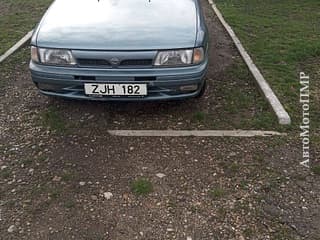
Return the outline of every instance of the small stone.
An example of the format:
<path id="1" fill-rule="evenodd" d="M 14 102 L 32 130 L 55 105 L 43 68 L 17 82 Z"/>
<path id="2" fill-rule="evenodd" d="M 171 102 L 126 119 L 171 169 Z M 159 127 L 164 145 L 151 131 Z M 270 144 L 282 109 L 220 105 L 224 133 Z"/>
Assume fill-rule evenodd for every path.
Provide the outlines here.
<path id="1" fill-rule="evenodd" d="M 241 235 L 239 235 L 238 239 L 241 240 L 245 240 L 245 238 Z"/>
<path id="2" fill-rule="evenodd" d="M 187 240 L 191 240 L 193 239 L 189 236 L 187 236 Z"/>
<path id="3" fill-rule="evenodd" d="M 105 199 L 110 200 L 113 196 L 114 195 L 110 192 L 106 192 L 103 194 Z"/>
<path id="4" fill-rule="evenodd" d="M 51 180 L 55 182 L 60 182 L 61 181 L 61 177 L 56 176 Z"/>
<path id="5" fill-rule="evenodd" d="M 91 195 L 91 199 L 95 201 L 99 199 L 98 198 L 96 195 Z"/>
<path id="6" fill-rule="evenodd" d="M 123 199 L 126 200 L 130 197 L 129 196 L 126 192 L 124 195 L 123 193 Z"/>
<path id="7" fill-rule="evenodd" d="M 7 166 L 1 166 L 1 170 L 3 170 L 7 169 Z"/>
<path id="8" fill-rule="evenodd" d="M 84 186 L 86 183 L 82 181 L 80 182 L 79 183 L 80 186 Z"/>
<path id="9" fill-rule="evenodd" d="M 158 173 L 155 175 L 159 178 L 164 178 L 166 175 L 162 173 Z"/>
<path id="10" fill-rule="evenodd" d="M 8 229 L 8 231 L 7 229 L 8 233 L 13 233 L 16 229 L 15 225 L 11 225 Z"/>
<path id="11" fill-rule="evenodd" d="M 167 232 L 173 232 L 175 230 L 172 228 L 167 228 Z"/>

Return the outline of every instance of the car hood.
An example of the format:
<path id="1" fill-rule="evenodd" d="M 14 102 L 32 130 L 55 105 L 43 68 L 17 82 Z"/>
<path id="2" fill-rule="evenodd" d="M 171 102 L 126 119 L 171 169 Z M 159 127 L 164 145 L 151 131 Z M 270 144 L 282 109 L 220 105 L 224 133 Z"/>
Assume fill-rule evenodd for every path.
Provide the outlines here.
<path id="1" fill-rule="evenodd" d="M 43 47 L 77 49 L 96 50 L 141 50 L 162 49 L 185 48 L 194 47 L 196 41 L 198 16 L 196 0 L 56 0 L 49 9 L 43 18 L 39 25 L 37 33 L 37 46 Z"/>

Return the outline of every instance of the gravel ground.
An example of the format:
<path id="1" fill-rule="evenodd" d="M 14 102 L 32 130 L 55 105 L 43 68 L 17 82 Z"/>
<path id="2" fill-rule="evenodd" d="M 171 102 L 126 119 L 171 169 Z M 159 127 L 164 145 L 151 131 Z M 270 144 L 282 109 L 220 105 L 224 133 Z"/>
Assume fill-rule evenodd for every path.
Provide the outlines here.
<path id="1" fill-rule="evenodd" d="M 4 147 L 4 158 L 1 162 L 2 169 L 1 190 L 1 235 L 6 239 L 189 239 L 241 239 L 319 239 L 319 176 L 314 175 L 299 166 L 299 152 L 296 148 L 297 144 L 293 139 L 278 139 L 178 138 L 119 138 L 108 136 L 51 136 L 47 138 L 38 135 L 33 142 L 23 145 L 17 144 Z M 153 192 L 146 196 L 139 196 L 133 193 L 130 188 L 131 182 L 142 177 L 149 180 L 153 186 Z M 14 226 L 13 233 L 9 233 L 10 226 Z M 8 173 L 5 177 L 3 171 Z"/>
<path id="2" fill-rule="evenodd" d="M 208 73 L 209 87 L 204 99 L 170 103 L 129 103 L 115 104 L 69 101 L 48 98 L 38 94 L 31 81 L 27 68 L 28 49 L 24 49 L 10 60 L 11 70 L 1 71 L 0 112 L 0 239 L 118 239 L 184 239 L 188 240 L 239 239 L 320 239 L 320 193 L 319 176 L 299 166 L 302 145 L 294 132 L 285 137 L 259 138 L 127 138 L 109 136 L 106 129 L 215 129 L 222 128 L 233 129 L 243 125 L 253 129 L 256 125 L 237 124 L 244 118 L 248 123 L 267 110 L 261 106 L 261 99 L 249 75 L 241 80 L 227 76 L 237 64 L 238 55 L 204 0 L 204 7 L 211 32 L 211 65 Z M 252 96 L 253 102 L 231 111 L 227 108 L 232 104 L 224 94 L 223 89 L 239 89 Z M 133 193 L 132 184 L 136 179 L 144 179 L 152 184 L 152 191 L 144 196 Z M 314 144 L 312 154 L 314 161 L 319 161 L 319 146 Z"/>

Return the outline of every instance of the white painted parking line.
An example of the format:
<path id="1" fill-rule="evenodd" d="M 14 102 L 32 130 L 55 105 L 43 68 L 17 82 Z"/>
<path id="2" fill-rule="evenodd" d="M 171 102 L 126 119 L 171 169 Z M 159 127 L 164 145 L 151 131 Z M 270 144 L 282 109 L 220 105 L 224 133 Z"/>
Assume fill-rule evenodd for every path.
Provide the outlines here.
<path id="1" fill-rule="evenodd" d="M 2 62 L 16 51 L 30 40 L 32 36 L 33 32 L 33 30 L 29 32 L 20 40 L 12 47 L 2 55 L 0 57 L 0 63 Z"/>
<path id="2" fill-rule="evenodd" d="M 255 137 L 259 136 L 263 137 L 272 136 L 284 136 L 287 134 L 273 131 L 248 130 L 110 130 L 107 132 L 111 135 L 115 136 L 138 137 L 187 137 L 191 136 L 200 137 Z"/>
<path id="3" fill-rule="evenodd" d="M 232 39 L 241 55 L 248 67 L 251 72 L 255 78 L 263 94 L 266 99 L 270 104 L 273 110 L 277 116 L 278 120 L 281 125 L 287 125 L 291 124 L 291 119 L 289 115 L 265 79 L 245 49 L 239 39 L 234 32 L 228 23 L 226 22 L 221 13 L 212 0 L 208 0 L 209 3 L 222 24 Z"/>

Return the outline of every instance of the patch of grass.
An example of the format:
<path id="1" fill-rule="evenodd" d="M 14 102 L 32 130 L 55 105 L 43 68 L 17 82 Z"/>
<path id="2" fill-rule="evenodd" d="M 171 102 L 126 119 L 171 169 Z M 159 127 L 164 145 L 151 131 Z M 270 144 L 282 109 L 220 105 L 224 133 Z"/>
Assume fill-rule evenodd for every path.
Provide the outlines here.
<path id="1" fill-rule="evenodd" d="M 9 80 L 14 79 L 15 79 L 16 75 L 14 74 L 19 74 L 19 72 L 23 71 L 27 71 L 27 62 L 29 58 L 30 53 L 30 49 L 29 47 L 25 47 L 23 48 L 22 48 L 3 62 L 0 65 L 0 95 L 3 95 L 5 91 L 5 87 L 7 86 Z"/>
<path id="2" fill-rule="evenodd" d="M 226 111 L 230 113 L 235 113 L 239 112 L 239 109 L 247 109 L 249 108 L 251 104 L 255 102 L 253 96 L 251 96 L 248 94 L 244 93 L 241 89 L 234 88 L 232 89 L 226 89 L 224 96 L 227 102 L 228 102 L 227 106 Z"/>
<path id="3" fill-rule="evenodd" d="M 266 157 L 264 157 L 263 153 L 258 152 L 254 154 L 253 157 L 254 162 L 258 163 L 259 164 L 265 163 L 264 162 L 264 158 Z"/>
<path id="4" fill-rule="evenodd" d="M 148 180 L 144 178 L 140 178 L 132 182 L 131 186 L 131 190 L 134 194 L 141 195 L 146 195 L 152 192 L 153 192 L 153 187 L 152 183 Z"/>
<path id="5" fill-rule="evenodd" d="M 62 190 L 61 186 L 55 186 L 50 183 L 40 185 L 32 186 L 29 192 L 31 198 L 38 199 L 42 196 L 49 197 L 52 199 L 50 200 L 55 200 L 59 198 L 63 192 L 63 188 Z"/>
<path id="6" fill-rule="evenodd" d="M 67 171 L 63 171 L 63 174 L 61 176 L 61 181 L 66 182 L 74 181 L 78 181 L 79 177 L 77 173 L 75 172 Z"/>
<path id="7" fill-rule="evenodd" d="M 62 190 L 61 189 L 53 188 L 55 189 L 51 189 L 49 195 L 52 199 L 57 199 L 61 196 Z"/>
<path id="8" fill-rule="evenodd" d="M 314 145 L 319 146 L 320 146 L 320 135 L 312 135 L 311 137 L 311 141 Z"/>
<path id="9" fill-rule="evenodd" d="M 48 192 L 49 191 L 49 187 L 47 185 L 43 184 L 41 185 L 36 185 L 32 186 L 30 190 L 30 194 L 32 197 L 36 197 L 37 198 L 41 195 Z"/>
<path id="10" fill-rule="evenodd" d="M 255 118 L 251 120 L 253 121 L 253 125 L 256 126 L 257 129 L 272 129 L 272 127 L 277 125 L 276 121 L 275 120 L 274 114 L 270 108 L 269 106 L 265 108 L 264 109 L 264 110 L 257 114 Z"/>
<path id="11" fill-rule="evenodd" d="M 243 232 L 243 234 L 246 238 L 250 238 L 251 239 L 252 238 L 254 234 L 254 230 L 250 228 L 246 228 Z"/>
<path id="12" fill-rule="evenodd" d="M 283 240 L 294 239 L 293 234 L 292 236 L 292 231 L 289 226 L 279 224 L 274 232 L 271 237 L 272 240 Z"/>
<path id="13" fill-rule="evenodd" d="M 240 185 L 239 183 L 239 187 L 243 190 L 247 190 L 249 188 L 248 184 L 249 184 L 247 180 L 241 180 Z"/>
<path id="14" fill-rule="evenodd" d="M 64 172 L 61 177 L 61 180 L 64 182 L 68 182 L 72 180 L 73 178 L 74 180 L 74 175 L 70 172 Z"/>
<path id="15" fill-rule="evenodd" d="M 14 200 L 10 199 L 10 200 L 5 201 L 3 205 L 9 207 L 7 208 L 12 208 L 16 206 L 17 202 Z"/>
<path id="16" fill-rule="evenodd" d="M 190 205 L 190 211 L 193 213 L 197 213 L 198 211 L 198 210 L 197 206 L 192 205 L 191 207 Z"/>
<path id="17" fill-rule="evenodd" d="M 316 57 L 302 63 L 301 70 L 307 72 L 305 73 L 310 74 L 310 86 L 311 106 L 311 110 L 310 114 L 311 122 L 310 126 L 312 131 L 312 136 L 310 137 L 314 137 L 316 141 L 315 141 L 320 147 L 320 113 L 319 115 L 320 109 L 320 103 L 319 105 L 320 99 L 320 57 Z"/>
<path id="18" fill-rule="evenodd" d="M 241 165 L 237 163 L 233 163 L 229 166 L 228 170 L 233 173 L 235 173 L 239 171 L 241 167 Z"/>
<path id="19" fill-rule="evenodd" d="M 76 205 L 75 201 L 71 199 L 66 199 L 68 200 L 64 201 L 64 204 L 63 204 L 65 208 L 66 208 L 70 209 L 75 207 Z"/>
<path id="20" fill-rule="evenodd" d="M 29 158 L 21 160 L 21 164 L 24 164 L 26 166 L 31 165 L 33 161 L 32 159 Z"/>
<path id="21" fill-rule="evenodd" d="M 270 148 L 275 148 L 283 146 L 288 142 L 288 137 L 286 136 L 279 136 L 275 137 L 269 138 L 273 140 L 271 141 L 267 141 L 266 143 L 269 149 Z"/>
<path id="22" fill-rule="evenodd" d="M 235 82 L 227 88 L 225 87 L 219 90 L 223 95 L 224 101 L 226 101 L 225 106 L 226 106 L 225 110 L 230 114 L 235 114 L 243 112 L 243 113 L 247 114 L 249 109 L 253 107 L 256 103 L 257 91 L 252 91 L 251 87 L 249 87 L 248 82 L 252 77 L 243 61 L 240 59 L 236 59 L 234 64 L 232 66 L 228 67 L 227 72 L 228 78 Z"/>
<path id="23" fill-rule="evenodd" d="M 50 4 L 53 0 L 8 0 L 4 1 L 0 1 L 0 55 L 10 48 L 13 44 L 23 37 L 26 33 L 33 29 L 38 21 L 45 10 Z"/>
<path id="24" fill-rule="evenodd" d="M 66 126 L 65 122 L 62 118 L 58 111 L 55 107 L 49 107 L 42 115 L 42 122 L 44 126 L 50 128 L 50 129 L 59 133 L 63 133 L 66 132 Z"/>
<path id="25" fill-rule="evenodd" d="M 233 128 L 242 129 L 272 129 L 277 128 L 278 125 L 276 116 L 272 111 L 267 101 L 263 97 L 256 87 L 254 78 L 241 58 L 236 58 L 234 63 L 226 69 L 226 78 L 227 82 L 217 90 L 222 97 L 223 108 L 224 114 L 232 124 Z"/>
<path id="26" fill-rule="evenodd" d="M 263 1 L 251 0 L 216 0 L 217 5 L 222 12 L 227 21 L 233 28 L 259 68 L 286 108 L 291 116 L 293 121 L 293 126 L 289 130 L 297 129 L 301 120 L 301 111 L 299 101 L 299 72 L 304 71 L 310 75 L 313 83 L 312 88 L 313 101 L 311 115 L 318 120 L 319 118 L 320 106 L 317 102 L 320 86 L 319 82 L 320 78 L 319 68 L 320 58 L 320 30 L 319 32 L 320 20 L 319 12 L 320 6 L 320 1 L 316 0 L 308 0 L 304 1 L 296 0 L 284 0 L 280 1 L 268 0 Z M 258 126 L 265 127 L 270 120 L 270 116 L 264 116 L 254 123 Z M 318 124 L 312 128 L 320 128 L 319 121 L 314 121 Z"/>
<path id="27" fill-rule="evenodd" d="M 320 175 L 320 165 L 315 165 L 317 166 L 313 166 L 311 169 L 314 174 L 319 175 Z"/>
<path id="28" fill-rule="evenodd" d="M 223 169 L 225 173 L 225 174 L 230 175 L 234 175 L 238 173 L 241 168 L 241 164 L 234 162 L 230 163 L 230 162 L 223 161 L 218 164 L 223 168 Z"/>
<path id="29" fill-rule="evenodd" d="M 194 118 L 196 121 L 201 122 L 205 120 L 206 116 L 207 115 L 203 112 L 196 112 L 193 117 L 194 117 Z"/>
<path id="30" fill-rule="evenodd" d="M 261 188 L 264 192 L 269 193 L 274 192 L 279 190 L 280 185 L 286 181 L 286 178 L 284 176 L 276 177 L 275 173 L 271 173 L 269 177 Z"/>
<path id="31" fill-rule="evenodd" d="M 45 162 L 48 158 L 45 156 L 41 156 L 36 159 L 40 162 Z"/>
<path id="32" fill-rule="evenodd" d="M 209 194 L 212 199 L 216 200 L 220 199 L 225 196 L 226 193 L 225 193 L 224 189 L 223 189 L 219 187 L 215 188 L 214 188 L 209 191 Z"/>
<path id="33" fill-rule="evenodd" d="M 11 175 L 11 171 L 7 168 L 0 171 L 1 178 L 6 179 L 8 179 Z"/>

